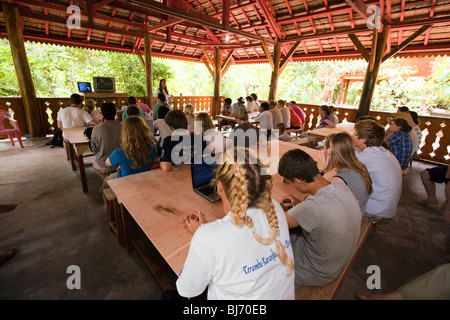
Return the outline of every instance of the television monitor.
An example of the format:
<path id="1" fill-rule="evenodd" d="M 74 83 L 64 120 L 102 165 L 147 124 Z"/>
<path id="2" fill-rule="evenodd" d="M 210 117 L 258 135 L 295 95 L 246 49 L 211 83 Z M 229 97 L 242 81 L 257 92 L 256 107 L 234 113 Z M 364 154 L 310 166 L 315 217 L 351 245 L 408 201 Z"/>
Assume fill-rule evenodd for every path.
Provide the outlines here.
<path id="1" fill-rule="evenodd" d="M 95 92 L 104 93 L 113 93 L 116 91 L 115 84 L 115 78 L 111 77 L 93 77 L 93 81 L 94 89 Z"/>
<path id="2" fill-rule="evenodd" d="M 81 92 L 92 92 L 92 90 L 91 83 L 89 82 L 77 82 L 78 88 L 80 93 Z"/>

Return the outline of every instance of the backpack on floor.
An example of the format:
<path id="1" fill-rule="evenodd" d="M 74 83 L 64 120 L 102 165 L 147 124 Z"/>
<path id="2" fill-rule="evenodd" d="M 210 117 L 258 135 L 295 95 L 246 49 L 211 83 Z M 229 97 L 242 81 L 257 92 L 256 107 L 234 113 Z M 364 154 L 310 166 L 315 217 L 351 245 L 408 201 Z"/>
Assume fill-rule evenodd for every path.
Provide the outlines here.
<path id="1" fill-rule="evenodd" d="M 58 147 L 63 147 L 63 140 L 62 133 L 63 133 L 61 129 L 57 128 L 51 141 L 48 142 L 44 145 L 51 145 L 51 148 Z"/>

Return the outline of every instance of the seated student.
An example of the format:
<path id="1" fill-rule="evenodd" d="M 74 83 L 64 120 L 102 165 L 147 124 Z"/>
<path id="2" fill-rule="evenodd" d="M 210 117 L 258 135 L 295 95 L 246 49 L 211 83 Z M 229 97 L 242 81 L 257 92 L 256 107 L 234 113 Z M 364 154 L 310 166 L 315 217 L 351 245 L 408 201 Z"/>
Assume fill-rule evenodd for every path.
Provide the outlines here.
<path id="1" fill-rule="evenodd" d="M 232 106 L 231 105 L 232 101 L 231 98 L 226 98 L 224 99 L 224 103 L 222 106 L 221 111 L 221 115 L 227 116 L 231 116 L 232 111 L 234 110 Z M 221 131 L 223 126 L 232 125 L 235 123 L 228 120 L 220 118 L 218 120 L 218 130 Z"/>
<path id="2" fill-rule="evenodd" d="M 261 104 L 258 100 L 258 98 L 256 94 L 257 93 L 253 93 L 249 95 L 253 98 L 253 100 L 256 104 L 257 110 L 259 110 L 259 109 L 261 105 Z"/>
<path id="3" fill-rule="evenodd" d="M 172 110 L 165 115 L 165 121 L 172 131 L 171 135 L 166 137 L 163 141 L 162 150 L 160 160 L 160 168 L 165 172 L 171 171 L 173 164 L 190 163 L 191 157 L 196 149 L 197 148 L 201 149 L 202 154 L 207 144 L 202 138 L 201 140 L 202 146 L 195 146 L 197 139 L 187 131 L 187 119 L 184 113 L 180 110 Z M 179 150 L 174 159 L 172 152 L 178 145 Z"/>
<path id="4" fill-rule="evenodd" d="M 246 99 L 246 109 L 249 115 L 254 116 L 254 114 L 258 112 L 257 106 L 256 102 L 253 101 L 253 97 L 251 96 L 247 96 Z"/>
<path id="5" fill-rule="evenodd" d="M 287 142 L 291 140 L 292 140 L 288 133 L 286 131 L 286 127 L 284 123 L 280 123 L 277 126 L 278 131 L 279 129 L 279 140 Z"/>
<path id="6" fill-rule="evenodd" d="M 279 109 L 282 116 L 282 122 L 285 124 L 286 128 L 290 128 L 291 126 L 290 111 L 288 110 L 290 109 L 285 106 L 285 101 L 283 100 L 279 100 L 278 99 L 276 108 L 278 108 Z"/>
<path id="7" fill-rule="evenodd" d="M 372 193 L 372 181 L 369 172 L 363 163 L 358 160 L 352 138 L 346 131 L 340 133 L 332 134 L 326 137 L 323 150 L 318 153 L 317 166 L 323 172 L 326 179 L 331 182 L 337 182 L 344 183 L 351 190 L 358 202 L 361 210 L 361 214 L 364 215 L 369 195 Z M 327 173 L 331 173 L 331 177 L 327 177 Z"/>
<path id="8" fill-rule="evenodd" d="M 272 114 L 273 120 L 273 128 L 277 128 L 278 123 L 284 123 L 282 114 L 279 108 L 277 108 L 277 104 L 275 101 L 271 100 L 267 103 L 269 103 L 269 109 Z"/>
<path id="9" fill-rule="evenodd" d="M 366 207 L 366 213 L 365 218 L 371 220 L 378 220 L 382 218 L 391 218 L 395 216 L 397 212 L 397 206 L 401 195 L 402 185 L 402 175 L 401 168 L 398 161 L 393 154 L 382 146 L 385 141 L 385 131 L 383 126 L 376 121 L 372 120 L 361 120 L 355 123 L 354 129 L 355 133 L 352 137 L 356 148 L 358 158 L 366 167 L 370 175 L 372 182 L 372 192 L 369 196 Z"/>
<path id="10" fill-rule="evenodd" d="M 164 139 L 172 134 L 172 131 L 165 121 L 165 117 L 168 112 L 170 112 L 170 110 L 167 106 L 163 105 L 163 106 L 159 107 L 158 111 L 157 120 L 154 121 L 154 134 L 159 133 L 159 138 L 158 142 L 159 148 L 162 148 L 162 146 Z"/>
<path id="11" fill-rule="evenodd" d="M 245 161 L 237 161 L 238 151 L 234 153 L 234 159 L 223 161 L 218 167 L 216 177 L 217 189 L 222 201 L 225 217 L 209 223 L 202 211 L 194 211 L 184 219 L 187 227 L 194 235 L 191 241 L 188 255 L 181 273 L 176 283 L 177 291 L 181 296 L 191 298 L 199 295 L 208 287 L 207 299 L 212 300 L 260 300 L 295 299 L 293 264 L 294 259 L 284 212 L 278 203 L 271 197 L 272 181 L 271 175 L 261 174 L 265 167 L 259 160 L 256 155 L 250 156 L 247 149 L 244 154 Z"/>
<path id="12" fill-rule="evenodd" d="M 147 113 L 151 115 L 153 114 L 153 112 L 150 107 L 146 104 L 141 102 L 138 102 L 136 97 L 132 96 L 131 96 L 129 97 L 128 98 L 128 105 L 135 105 L 145 113 Z"/>
<path id="13" fill-rule="evenodd" d="M 331 120 L 335 125 L 339 124 L 339 120 L 336 114 L 335 113 L 335 108 L 332 106 L 328 106 L 330 110 L 330 114 L 329 116 Z"/>
<path id="14" fill-rule="evenodd" d="M 290 102 L 290 108 L 298 115 L 301 120 L 302 124 L 305 123 L 306 116 L 304 111 L 298 106 L 296 104 L 296 100 L 295 102 L 294 100 Z"/>
<path id="15" fill-rule="evenodd" d="M 294 106 L 290 105 L 288 108 L 290 113 L 290 120 L 291 124 L 290 129 L 302 129 L 303 127 L 303 122 L 296 112 L 294 111 L 293 107 L 295 107 L 295 104 Z"/>
<path id="16" fill-rule="evenodd" d="M 194 112 L 195 112 L 194 106 L 191 104 L 186 104 L 184 107 L 184 112 L 186 116 L 188 124 L 187 129 L 190 133 L 194 132 L 194 128 L 195 116 Z"/>
<path id="17" fill-rule="evenodd" d="M 285 153 L 280 159 L 278 172 L 284 179 L 285 183 L 292 186 L 298 191 L 304 194 L 310 194 L 303 202 L 299 202 L 293 197 L 289 196 L 284 199 L 282 203 L 286 203 L 286 218 L 289 228 L 301 227 L 302 234 L 299 236 L 295 234 L 291 235 L 291 240 L 295 258 L 294 262 L 295 270 L 295 287 L 306 286 L 326 286 L 337 278 L 353 256 L 359 237 L 362 217 L 360 208 L 356 199 L 350 190 L 343 183 L 331 183 L 324 178 L 319 171 L 314 160 L 305 151 L 298 149 L 294 149 Z"/>
<path id="18" fill-rule="evenodd" d="M 326 105 L 321 105 L 319 109 L 319 114 L 321 117 L 321 119 L 317 128 L 321 128 L 326 127 L 331 128 L 335 128 L 336 126 L 330 117 L 331 112 L 330 108 Z"/>
<path id="19" fill-rule="evenodd" d="M 267 102 L 263 102 L 260 107 L 259 110 L 260 113 L 254 119 L 254 120 L 259 122 L 260 124 L 260 129 L 266 130 L 270 130 L 274 128 L 273 125 L 273 116 L 271 112 L 269 110 L 269 105 Z"/>
<path id="20" fill-rule="evenodd" d="M 249 122 L 248 114 L 245 108 L 241 107 L 234 110 L 231 116 L 235 117 L 238 125 L 234 127 L 227 140 L 227 149 L 232 146 L 235 147 L 240 147 L 251 148 L 256 147 L 260 144 L 263 145 L 267 145 L 267 137 L 259 131 L 261 130 Z"/>
<path id="21" fill-rule="evenodd" d="M 102 103 L 101 110 L 104 120 L 98 125 L 93 128 L 91 136 L 91 149 L 95 154 L 95 158 L 93 161 L 93 168 L 97 175 L 103 180 L 106 176 L 106 172 L 110 172 L 117 168 L 113 167 L 108 167 L 105 163 L 106 160 L 115 149 L 120 148 L 122 140 L 121 138 L 122 124 L 115 120 L 116 112 L 116 108 L 114 104 L 110 102 Z"/>
<path id="22" fill-rule="evenodd" d="M 245 107 L 245 102 L 243 97 L 239 97 L 237 100 L 237 102 L 232 105 L 233 110 L 240 107 Z"/>
<path id="23" fill-rule="evenodd" d="M 59 129 L 87 126 L 88 125 L 98 125 L 98 123 L 87 111 L 83 110 L 83 102 L 82 97 L 78 94 L 72 94 L 70 98 L 71 104 L 69 107 L 63 108 L 58 111 L 57 120 L 57 125 Z"/>
<path id="24" fill-rule="evenodd" d="M 200 112 L 195 119 L 196 123 L 194 131 L 195 135 L 201 135 L 206 142 L 206 148 L 204 154 L 210 154 L 221 153 L 225 151 L 225 138 L 223 134 L 219 130 L 219 132 L 216 131 L 212 120 L 209 114 L 205 112 Z"/>
<path id="25" fill-rule="evenodd" d="M 410 114 L 412 118 L 415 125 L 413 128 L 413 129 L 410 134 L 412 134 L 413 131 L 417 136 L 417 143 L 415 146 L 414 142 L 416 139 L 415 140 L 412 136 L 411 139 L 411 140 L 413 143 L 413 153 L 412 157 L 413 157 L 417 156 L 419 149 L 420 151 L 420 147 L 422 140 L 422 133 L 419 127 L 419 115 L 414 111 L 410 111 Z"/>
<path id="26" fill-rule="evenodd" d="M 168 107 L 171 111 L 173 109 L 171 105 L 166 102 L 166 96 L 163 92 L 159 92 L 157 96 L 157 103 L 154 107 L 153 114 L 153 120 L 156 120 L 158 114 L 158 110 L 160 106 L 164 105 Z"/>
<path id="27" fill-rule="evenodd" d="M 85 102 L 84 110 L 86 110 L 92 117 L 95 120 L 99 123 L 101 123 L 103 119 L 102 113 L 101 113 L 97 110 L 96 109 L 96 101 L 92 99 L 87 99 Z"/>
<path id="28" fill-rule="evenodd" d="M 125 111 L 124 111 L 122 115 L 122 119 L 125 120 L 128 116 L 135 115 L 139 116 L 143 118 L 144 118 L 144 112 L 139 108 L 135 105 L 129 105 Z"/>
<path id="29" fill-rule="evenodd" d="M 445 200 L 442 205 L 440 209 L 441 219 L 445 222 L 450 222 L 450 166 L 439 166 L 427 169 L 426 169 L 421 172 L 421 179 L 424 187 L 427 194 L 427 198 L 420 200 L 416 200 L 416 203 L 421 204 L 429 204 L 436 205 L 438 204 L 438 200 L 436 196 L 436 183 L 445 183 L 445 187 L 444 191 L 445 195 Z"/>
<path id="30" fill-rule="evenodd" d="M 143 118 L 139 116 L 128 116 L 125 120 L 122 126 L 122 141 L 121 148 L 114 150 L 104 163 L 108 166 L 119 167 L 118 171 L 106 177 L 103 182 L 102 189 L 109 188 L 108 182 L 109 180 L 126 176 L 151 170 L 157 153 L 154 138 Z M 103 195 L 104 204 L 103 208 L 107 212 L 108 206 L 106 197 Z"/>
<path id="31" fill-rule="evenodd" d="M 386 141 L 389 145 L 390 150 L 398 160 L 402 168 L 407 168 L 412 154 L 412 145 L 409 133 L 412 129 L 407 120 L 400 118 L 395 118 L 391 120 L 390 125 L 386 133 Z"/>

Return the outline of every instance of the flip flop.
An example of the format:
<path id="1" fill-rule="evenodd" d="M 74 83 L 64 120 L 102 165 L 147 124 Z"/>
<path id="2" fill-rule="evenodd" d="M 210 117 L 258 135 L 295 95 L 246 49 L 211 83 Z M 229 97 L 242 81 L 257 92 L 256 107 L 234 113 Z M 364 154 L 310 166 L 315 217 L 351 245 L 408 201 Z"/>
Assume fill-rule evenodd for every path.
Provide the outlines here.
<path id="1" fill-rule="evenodd" d="M 11 249 L 4 250 L 0 255 L 0 265 L 4 264 L 5 263 L 15 256 L 17 252 L 17 248 L 9 248 Z"/>

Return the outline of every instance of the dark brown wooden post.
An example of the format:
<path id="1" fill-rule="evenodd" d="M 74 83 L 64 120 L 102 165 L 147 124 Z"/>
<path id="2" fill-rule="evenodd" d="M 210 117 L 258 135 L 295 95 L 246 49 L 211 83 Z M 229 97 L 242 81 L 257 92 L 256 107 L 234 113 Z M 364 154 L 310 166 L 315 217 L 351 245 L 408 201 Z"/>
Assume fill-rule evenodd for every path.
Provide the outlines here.
<path id="1" fill-rule="evenodd" d="M 27 126 L 27 131 L 31 137 L 41 137 L 45 136 L 44 128 L 41 126 L 39 109 L 36 97 L 35 87 L 32 78 L 31 70 L 28 61 L 21 26 L 20 16 L 18 8 L 7 4 L 3 4 L 2 7 L 7 32 L 16 73 L 25 113 Z"/>
<path id="2" fill-rule="evenodd" d="M 384 25 L 382 32 L 377 41 L 374 41 L 375 46 L 372 47 L 371 54 L 371 61 L 369 61 L 366 72 L 361 96 L 358 110 L 357 114 L 357 118 L 368 114 L 369 112 L 373 96 L 377 80 L 378 73 L 386 48 L 386 44 L 389 32 L 390 32 L 390 25 Z"/>
<path id="3" fill-rule="evenodd" d="M 271 77 L 268 100 L 275 100 L 277 91 L 277 84 L 279 76 L 280 64 L 281 49 L 281 45 L 280 42 L 277 42 L 274 47 L 273 60 L 273 69 Z"/>
<path id="4" fill-rule="evenodd" d="M 222 72 L 221 74 L 222 66 L 222 50 L 218 48 L 216 48 L 214 58 L 214 64 L 215 68 L 214 73 L 214 101 L 213 108 L 211 116 L 213 117 L 218 114 L 220 114 L 220 92 L 221 82 Z"/>
<path id="5" fill-rule="evenodd" d="M 150 34 L 146 33 L 144 35 L 144 46 L 145 64 L 146 86 L 147 102 L 151 109 L 153 109 L 153 84 L 152 65 L 151 44 L 151 38 Z"/>

